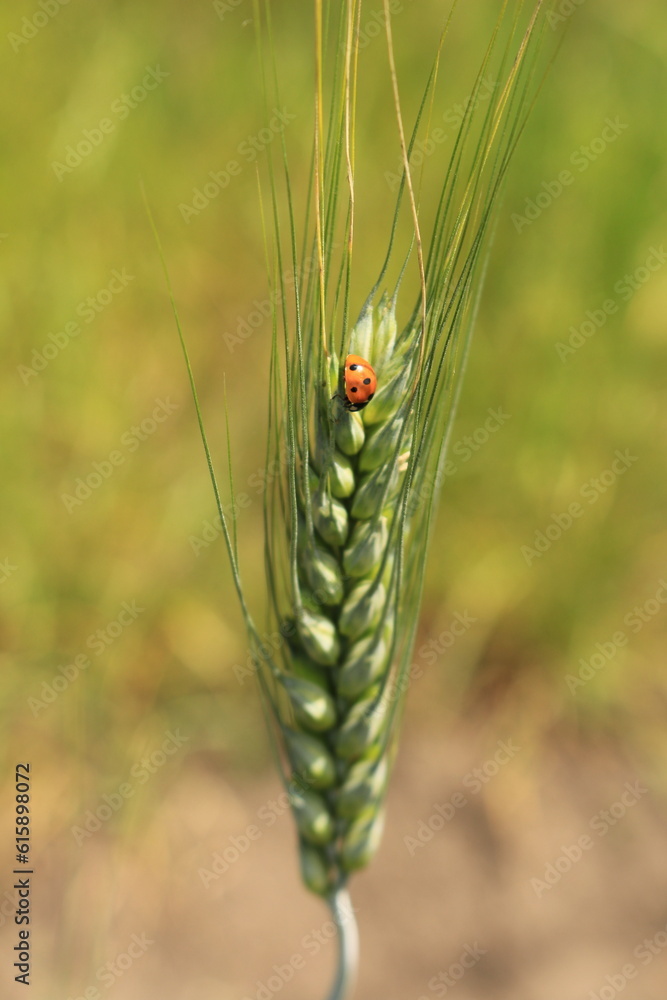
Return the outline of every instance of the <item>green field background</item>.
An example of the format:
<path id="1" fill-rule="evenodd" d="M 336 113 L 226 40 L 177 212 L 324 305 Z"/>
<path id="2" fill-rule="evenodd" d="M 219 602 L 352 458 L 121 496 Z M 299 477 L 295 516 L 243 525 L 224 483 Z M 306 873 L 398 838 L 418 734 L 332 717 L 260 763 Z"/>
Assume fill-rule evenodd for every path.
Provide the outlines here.
<path id="1" fill-rule="evenodd" d="M 102 959 L 120 904 L 114 890 L 114 852 L 175 878 L 185 850 L 146 832 L 179 773 L 193 763 L 224 784 L 271 780 L 271 761 L 256 691 L 242 670 L 248 654 L 212 496 L 160 263 L 141 198 L 142 180 L 161 234 L 227 504 L 224 395 L 227 390 L 236 490 L 247 495 L 237 520 L 242 576 L 259 618 L 264 600 L 261 481 L 266 431 L 270 322 L 262 317 L 268 295 L 254 147 L 264 121 L 250 0 L 229 4 L 75 2 L 55 11 L 26 29 L 41 6 L 23 2 L 2 7 L 1 310 L 4 358 L 1 379 L 0 603 L 3 790 L 3 892 L 10 887 L 13 764 L 29 759 L 35 774 L 34 853 L 42 858 L 40 1000 L 75 997 Z M 531 762 L 551 739 L 620 750 L 647 779 L 656 802 L 664 800 L 667 609 L 666 437 L 667 173 L 664 109 L 667 57 L 664 5 L 657 1 L 585 0 L 547 33 L 564 39 L 517 152 L 503 198 L 427 569 L 422 618 L 414 656 L 425 676 L 409 694 L 408 725 L 441 732 L 467 718 L 496 737 L 501 719 L 533 749 L 522 765 L 530 781 Z M 375 37 L 374 4 L 365 9 L 358 128 L 358 247 L 352 309 L 360 308 L 385 253 L 398 148 L 382 38 Z M 281 111 L 297 196 L 303 199 L 312 127 L 312 26 L 309 3 L 274 4 L 275 42 L 284 83 Z M 454 119 L 470 88 L 499 3 L 461 4 L 441 67 L 441 110 Z M 415 111 L 444 10 L 440 2 L 394 3 L 398 72 L 407 120 Z M 177 730 L 186 740 L 86 846 L 86 861 L 70 829 L 133 772 Z M 424 165 L 432 180 L 444 171 L 453 133 L 446 122 L 444 139 Z M 188 213 L 213 173 L 224 178 L 231 161 L 238 166 Z M 112 995 L 133 999 L 129 978 Z M 472 622 L 452 638 L 455 616 Z M 72 156 L 89 131 L 90 151 Z M 154 898 L 143 917 L 169 903 Z M 427 188 L 422 211 L 434 205 Z"/>

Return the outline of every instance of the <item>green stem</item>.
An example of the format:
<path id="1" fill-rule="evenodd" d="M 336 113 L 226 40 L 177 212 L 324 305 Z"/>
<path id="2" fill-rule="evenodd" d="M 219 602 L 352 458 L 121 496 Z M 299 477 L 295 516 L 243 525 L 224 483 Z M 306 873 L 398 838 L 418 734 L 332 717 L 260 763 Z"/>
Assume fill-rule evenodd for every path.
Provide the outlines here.
<path id="1" fill-rule="evenodd" d="M 338 933 L 338 962 L 335 982 L 327 1000 L 344 1000 L 351 997 L 356 982 L 359 956 L 359 941 L 357 925 L 350 897 L 347 889 L 340 887 L 328 900 Z"/>

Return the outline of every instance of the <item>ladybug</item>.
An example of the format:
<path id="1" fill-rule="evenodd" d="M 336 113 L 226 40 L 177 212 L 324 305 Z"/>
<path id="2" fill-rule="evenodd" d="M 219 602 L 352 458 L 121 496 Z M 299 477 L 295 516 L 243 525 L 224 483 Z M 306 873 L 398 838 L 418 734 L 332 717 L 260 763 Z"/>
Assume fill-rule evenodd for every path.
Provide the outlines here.
<path id="1" fill-rule="evenodd" d="M 373 399 L 377 386 L 377 376 L 370 363 L 358 355 L 350 354 L 345 359 L 344 381 L 345 389 L 345 399 L 343 404 L 347 410 L 354 412 L 361 410 Z"/>

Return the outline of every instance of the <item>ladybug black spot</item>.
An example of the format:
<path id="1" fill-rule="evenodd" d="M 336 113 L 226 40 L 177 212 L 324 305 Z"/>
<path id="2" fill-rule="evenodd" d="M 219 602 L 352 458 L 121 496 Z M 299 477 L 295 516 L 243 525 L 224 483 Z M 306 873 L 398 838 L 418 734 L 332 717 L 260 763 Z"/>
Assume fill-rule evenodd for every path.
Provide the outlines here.
<path id="1" fill-rule="evenodd" d="M 370 402 L 374 397 L 374 393 L 371 393 L 368 397 L 367 402 Z"/>
<path id="2" fill-rule="evenodd" d="M 370 378 L 366 378 L 362 381 L 365 385 L 369 385 L 371 383 L 371 379 Z"/>
<path id="3" fill-rule="evenodd" d="M 353 386 L 350 391 L 354 393 L 355 393 L 358 391 L 357 387 Z"/>
<path id="4" fill-rule="evenodd" d="M 360 366 L 357 365 L 357 364 L 353 364 L 349 366 L 350 371 L 356 371 Z"/>

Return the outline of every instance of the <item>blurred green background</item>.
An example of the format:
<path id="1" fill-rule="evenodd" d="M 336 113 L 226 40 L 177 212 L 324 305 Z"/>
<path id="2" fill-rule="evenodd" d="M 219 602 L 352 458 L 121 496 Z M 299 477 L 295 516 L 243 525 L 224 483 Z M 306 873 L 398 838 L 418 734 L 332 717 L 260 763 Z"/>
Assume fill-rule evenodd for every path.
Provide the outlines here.
<path id="1" fill-rule="evenodd" d="M 244 582 L 261 609 L 263 597 L 261 503 L 256 476 L 264 461 L 270 323 L 250 316 L 266 307 L 267 288 L 256 172 L 250 141 L 264 125 L 250 1 L 193 5 L 103 0 L 93 5 L 44 1 L 3 7 L 2 281 L 0 299 L 5 359 L 2 366 L 0 603 L 3 757 L 2 894 L 11 888 L 13 769 L 19 759 L 33 763 L 37 999 L 80 997 L 92 983 L 118 997 L 249 997 L 291 951 L 286 929 L 298 936 L 327 918 L 298 885 L 288 818 L 236 867 L 207 894 L 196 872 L 278 792 L 254 686 L 238 679 L 247 654 L 207 475 L 162 274 L 141 199 L 142 178 L 162 237 L 219 469 L 225 458 L 223 386 L 227 384 L 237 486 L 251 498 L 237 520 Z M 562 3 L 553 34 L 566 33 L 516 156 L 505 194 L 450 456 L 456 469 L 446 480 L 430 559 L 416 654 L 425 674 L 412 688 L 385 855 L 359 880 L 362 929 L 370 943 L 366 988 L 389 997 L 436 996 L 428 982 L 466 943 L 448 916 L 447 856 L 424 855 L 422 882 L 412 872 L 401 838 L 505 737 L 526 746 L 512 778 L 498 777 L 484 805 L 484 831 L 461 861 L 461 899 L 479 898 L 502 926 L 507 895 L 474 896 L 489 842 L 522 856 L 518 828 L 536 833 L 535 873 L 560 852 L 560 819 L 576 798 L 583 825 L 630 777 L 646 780 L 645 824 L 625 831 L 600 871 L 595 897 L 622 855 L 639 894 L 664 876 L 665 839 L 650 824 L 664 809 L 667 604 L 665 430 L 667 173 L 663 99 L 667 77 L 667 31 L 660 1 Z M 377 2 L 361 15 L 366 37 L 358 126 L 360 233 L 355 309 L 360 307 L 385 252 L 391 189 L 384 176 L 399 160 L 383 45 L 375 36 Z M 517 940 L 543 932 L 542 951 L 459 984 L 459 997 L 561 999 L 603 986 L 612 958 L 580 973 L 557 948 L 575 906 L 566 894 L 548 919 L 533 895 L 515 903 Z M 297 185 L 306 176 L 312 120 L 312 29 L 310 4 L 274 4 L 288 144 Z M 398 70 L 407 119 L 416 107 L 445 7 L 438 1 L 395 3 Z M 460 8 L 442 65 L 442 109 L 455 108 L 468 94 L 499 3 L 488 0 Z M 132 969 L 101 987 L 95 972 L 144 930 L 157 942 Z M 133 791 L 91 837 L 71 832 L 127 779 Z M 284 990 L 295 998 L 323 992 L 328 954 Z M 12 919 L 2 920 L 2 980 L 12 995 Z M 476 620 L 454 643 L 448 630 L 457 613 Z M 241 169 L 193 200 L 233 160 Z M 561 980 L 544 971 L 551 960 L 572 970 Z M 631 868 L 638 855 L 656 860 L 641 876 Z M 380 959 L 388 945 L 402 955 L 393 969 Z M 504 414 L 498 430 L 485 430 L 489 409 Z M 233 336 L 244 319 L 256 328 L 238 344 Z M 444 170 L 447 142 L 426 169 Z M 582 511 L 566 530 L 564 514 L 574 502 Z M 619 952 L 613 920 L 603 945 Z M 418 654 L 431 639 L 439 643 L 436 657 Z M 441 886 L 428 906 L 415 893 Z M 394 925 L 382 915 L 400 897 Z M 660 995 L 647 977 L 643 997 Z M 432 781 L 415 799 L 422 773 Z"/>

